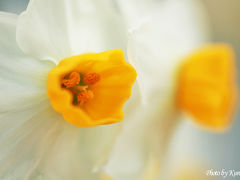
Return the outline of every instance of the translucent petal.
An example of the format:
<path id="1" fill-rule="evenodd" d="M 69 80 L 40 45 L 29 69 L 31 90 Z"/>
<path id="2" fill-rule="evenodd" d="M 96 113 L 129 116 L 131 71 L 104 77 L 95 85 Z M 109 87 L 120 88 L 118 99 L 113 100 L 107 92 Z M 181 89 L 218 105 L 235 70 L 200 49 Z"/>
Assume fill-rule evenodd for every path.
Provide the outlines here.
<path id="1" fill-rule="evenodd" d="M 174 87 L 174 83 L 176 72 L 182 56 L 189 52 L 197 46 L 206 41 L 206 27 L 203 20 L 201 7 L 191 1 L 187 0 L 183 2 L 175 1 L 167 1 L 157 8 L 147 20 L 134 28 L 129 32 L 128 53 L 128 57 L 130 61 L 136 67 L 138 74 L 138 81 L 143 95 L 145 99 L 152 98 L 156 95 L 165 93 Z"/>
<path id="2" fill-rule="evenodd" d="M 112 125 L 100 127 L 92 128 L 81 128 L 71 125 L 64 121 L 64 126 L 59 135 L 54 141 L 54 142 L 48 150 L 44 157 L 41 160 L 38 166 L 32 172 L 30 177 L 36 177 L 40 176 L 43 180 L 75 179 L 85 179 L 98 180 L 100 175 L 98 172 L 98 165 L 101 165 L 105 160 L 109 150 L 118 132 L 119 125 Z"/>
<path id="3" fill-rule="evenodd" d="M 70 0 L 66 1 L 62 0 L 54 0 L 50 1 L 46 0 L 32 0 L 29 5 L 26 11 L 20 15 L 17 30 L 17 39 L 20 46 L 23 51 L 29 54 L 44 60 L 49 60 L 50 59 L 57 63 L 62 59 L 70 56 L 88 52 L 98 52 L 111 49 L 119 48 L 123 48 L 126 42 L 124 38 L 126 34 L 126 30 L 124 27 L 124 23 L 118 13 L 114 9 L 114 5 L 112 1 L 108 0 L 95 1 L 93 0 Z"/>
<path id="4" fill-rule="evenodd" d="M 116 0 L 116 4 L 119 10 L 124 17 L 128 27 L 131 28 L 135 26 L 149 16 L 153 10 L 154 6 L 155 8 L 158 2 L 159 5 L 159 1 L 155 0 Z"/>
<path id="5" fill-rule="evenodd" d="M 187 0 L 183 2 L 173 1 L 164 1 L 152 15 L 145 21 L 134 27 L 129 33 L 128 57 L 137 70 L 139 86 L 145 103 L 139 107 L 137 112 L 127 117 L 127 123 L 123 125 L 123 129 L 118 137 L 108 162 L 105 167 L 105 171 L 114 178 L 118 180 L 148 179 L 156 175 L 164 160 L 167 146 L 179 120 L 178 113 L 175 105 L 176 81 L 176 76 L 178 68 L 181 63 L 181 57 L 190 52 L 195 47 L 205 41 L 205 28 L 202 23 L 198 24 L 202 19 L 202 12 L 200 8 L 200 18 L 198 12 L 198 6 L 191 1 Z"/>
<path id="6" fill-rule="evenodd" d="M 149 170 L 150 166 L 153 166 L 157 168 L 161 165 L 160 163 L 164 157 L 165 148 L 169 142 L 169 138 L 171 138 L 171 133 L 174 131 L 175 127 L 178 123 L 178 119 L 176 110 L 174 107 L 173 102 L 171 98 L 171 94 L 167 95 L 163 98 L 161 103 L 157 100 L 150 102 L 152 103 L 150 107 L 143 105 L 137 108 L 137 110 L 125 119 L 125 123 L 116 140 L 115 144 L 111 153 L 108 161 L 104 169 L 110 175 L 117 180 L 122 180 L 120 179 L 129 180 L 135 179 L 137 180 L 147 176 Z M 154 162 L 151 161 L 154 159 Z"/>
<path id="7" fill-rule="evenodd" d="M 26 178 L 31 171 L 39 162 L 48 148 L 53 142 L 57 136 L 59 131 L 60 121 L 57 121 L 57 114 L 48 106 L 44 108 L 38 108 L 46 106 L 46 100 L 41 106 L 37 105 L 33 106 L 29 109 L 23 111 L 21 110 L 13 112 L 1 114 L 1 129 L 2 135 L 0 139 L 0 148 L 1 146 L 0 155 L 0 178 L 3 179 L 18 179 L 18 178 L 22 179 Z M 8 121 L 12 123 L 5 123 L 2 121 Z"/>
<path id="8" fill-rule="evenodd" d="M 19 49 L 16 43 L 16 26 L 17 16 L 12 14 L 0 13 L 0 34 L 3 34 L 0 38 L 0 100 L 0 112 L 4 112 L 17 109 L 22 108 L 29 105 L 24 103 L 29 101 L 29 103 L 34 102 L 29 100 L 31 100 L 42 97 L 46 97 L 46 80 L 48 71 L 55 65 L 49 62 L 42 62 L 27 56 Z"/>

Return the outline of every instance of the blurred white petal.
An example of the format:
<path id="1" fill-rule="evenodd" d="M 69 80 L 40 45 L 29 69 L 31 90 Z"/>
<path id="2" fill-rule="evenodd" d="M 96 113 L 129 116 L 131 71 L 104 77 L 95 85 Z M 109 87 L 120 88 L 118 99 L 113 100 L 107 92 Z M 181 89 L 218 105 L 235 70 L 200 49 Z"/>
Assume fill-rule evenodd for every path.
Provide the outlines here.
<path id="1" fill-rule="evenodd" d="M 157 11 L 153 12 L 152 16 L 138 26 L 130 30 L 129 35 L 128 55 L 130 62 L 134 65 L 138 73 L 138 79 L 144 100 L 151 98 L 155 98 L 156 95 L 161 95 L 171 90 L 175 86 L 174 82 L 177 69 L 180 63 L 182 57 L 201 44 L 206 41 L 206 36 L 207 28 L 203 20 L 204 15 L 198 4 L 193 3 L 193 1 L 186 0 L 182 2 L 176 1 L 167 1 L 159 6 Z"/>
<path id="2" fill-rule="evenodd" d="M 157 5 L 158 1 L 156 0 L 116 0 L 116 3 L 119 10 L 125 19 L 126 22 L 128 27 L 131 28 L 131 27 L 136 25 L 141 22 L 146 18 L 152 13 L 154 7 Z"/>
<path id="3" fill-rule="evenodd" d="M 48 60 L 50 59 L 57 63 L 64 58 L 83 53 L 90 52 L 97 52 L 117 48 L 123 48 L 126 41 L 126 32 L 122 18 L 115 12 L 113 2 L 108 0 L 95 1 L 93 0 L 67 0 L 69 1 L 61 0 L 32 0 L 29 5 L 26 11 L 20 15 L 17 30 L 17 39 L 20 46 L 23 51 L 29 54 L 44 60 Z"/>
<path id="4" fill-rule="evenodd" d="M 159 100 L 152 101 L 152 105 L 148 106 L 143 105 L 137 108 L 137 111 L 129 116 L 127 116 L 122 129 L 117 139 L 114 147 L 106 166 L 105 167 L 105 171 L 117 180 L 123 179 L 128 180 L 139 179 L 143 177 L 149 167 L 149 161 L 153 159 L 156 160 L 156 166 L 160 166 L 159 162 L 163 161 L 162 153 L 164 153 L 167 144 L 170 137 L 171 139 L 171 134 L 178 122 L 176 109 L 174 108 L 173 101 L 169 95 L 166 95 L 160 103 Z"/>
<path id="5" fill-rule="evenodd" d="M 207 28 L 204 23 L 201 9 L 191 1 L 180 1 L 164 1 L 158 8 L 158 12 L 153 12 L 152 16 L 131 29 L 129 33 L 129 38 L 128 55 L 130 60 L 137 70 L 139 86 L 145 103 L 139 107 L 136 113 L 128 117 L 118 138 L 108 162 L 105 167 L 105 171 L 117 180 L 135 180 L 143 178 L 148 179 L 147 177 L 154 176 L 153 172 L 157 174 L 155 167 L 162 167 L 162 164 L 168 143 L 170 142 L 171 135 L 174 131 L 179 119 L 177 110 L 175 106 L 176 76 L 182 57 L 206 40 L 206 34 Z M 153 163 L 152 159 L 156 160 Z M 154 168 L 149 168 L 150 165 Z"/>

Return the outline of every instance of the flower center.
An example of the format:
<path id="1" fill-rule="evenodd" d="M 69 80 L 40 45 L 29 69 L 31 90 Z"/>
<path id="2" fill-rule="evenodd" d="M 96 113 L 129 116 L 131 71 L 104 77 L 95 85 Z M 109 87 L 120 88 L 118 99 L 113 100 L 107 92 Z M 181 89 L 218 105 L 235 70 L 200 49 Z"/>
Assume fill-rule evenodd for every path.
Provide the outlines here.
<path id="1" fill-rule="evenodd" d="M 136 78 L 136 72 L 134 68 L 124 60 L 124 53 L 120 50 L 110 50 L 105 52 L 95 53 L 90 53 L 69 57 L 60 61 L 58 65 L 49 72 L 47 86 L 47 92 L 52 106 L 55 111 L 61 114 L 66 121 L 78 127 L 90 127 L 115 123 L 120 122 L 123 118 L 123 106 L 130 96 L 131 92 L 131 88 Z"/>
<path id="2" fill-rule="evenodd" d="M 74 71 L 67 74 L 62 78 L 61 83 L 62 88 L 66 89 L 70 91 L 73 97 L 72 105 L 78 105 L 82 106 L 84 103 L 89 101 L 93 99 L 94 98 L 94 94 L 92 90 L 90 90 L 91 86 L 92 85 L 93 85 L 100 81 L 100 75 L 96 73 L 91 73 L 85 74 L 85 75 L 77 71 Z"/>

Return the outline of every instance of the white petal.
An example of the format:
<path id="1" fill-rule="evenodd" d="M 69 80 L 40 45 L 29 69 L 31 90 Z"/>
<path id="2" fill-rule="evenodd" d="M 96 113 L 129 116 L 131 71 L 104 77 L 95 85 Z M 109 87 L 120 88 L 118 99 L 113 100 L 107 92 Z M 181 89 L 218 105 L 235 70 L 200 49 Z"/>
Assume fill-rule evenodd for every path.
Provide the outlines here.
<path id="1" fill-rule="evenodd" d="M 198 6 L 191 1 L 186 0 L 186 2 L 170 1 L 163 3 L 158 8 L 148 19 L 137 27 L 133 28 L 129 33 L 129 37 L 128 54 L 130 62 L 136 67 L 138 74 L 138 81 L 145 99 L 151 98 L 158 94 L 163 94 L 171 88 L 172 88 L 174 81 L 177 69 L 180 63 L 181 58 L 197 46 L 204 42 L 206 38 L 205 27 L 202 22 L 202 11 L 198 11 Z"/>
<path id="2" fill-rule="evenodd" d="M 20 15 L 17 29 L 17 39 L 19 44 L 23 51 L 44 60 L 49 59 L 58 62 L 63 58 L 78 54 L 89 52 L 97 52 L 117 48 L 123 48 L 126 41 L 124 39 L 126 32 L 121 18 L 113 8 L 113 2 L 109 0 L 94 1 L 94 0 L 47 0 L 32 0 L 29 5 L 26 12 L 25 12 Z"/>
<path id="3" fill-rule="evenodd" d="M 43 101 L 43 102 L 23 111 L 21 109 L 14 114 L 12 111 L 6 114 L 1 114 L 1 119 L 3 119 L 7 122 L 12 121 L 12 123 L 6 123 L 2 122 L 0 130 L 3 133 L 0 139 L 0 155 L 0 179 L 11 178 L 31 179 L 38 178 L 46 180 L 73 179 L 99 179 L 99 173 L 94 173 L 94 169 L 105 161 L 107 155 L 118 133 L 119 124 L 94 128 L 86 128 L 86 129 L 73 126 L 64 121 L 61 116 L 55 113 L 51 108 L 47 101 Z M 12 124 L 16 118 L 16 124 Z"/>
<path id="4" fill-rule="evenodd" d="M 0 92 L 0 112 L 5 112 L 16 109 L 23 108 L 28 105 L 24 103 L 30 101 L 34 102 L 38 98 L 42 97 L 46 97 L 46 80 L 48 72 L 53 66 L 53 64 L 46 62 L 42 62 L 25 56 L 18 47 L 16 43 L 16 25 L 17 17 L 11 14 L 1 13 L 0 16 L 0 32 L 2 35 L 0 38 Z"/>
<path id="5" fill-rule="evenodd" d="M 39 162 L 50 145 L 52 144 L 59 132 L 60 126 L 61 125 L 60 120 L 57 119 L 58 115 L 50 108 L 50 105 L 46 107 L 46 100 L 43 104 L 39 104 L 32 107 L 23 111 L 22 110 L 1 114 L 1 126 L 0 130 L 2 134 L 0 140 L 0 148 L 1 146 L 0 155 L 0 179 L 22 179 L 26 178 L 31 171 Z M 6 121 L 10 121 L 7 124 Z"/>
<path id="6" fill-rule="evenodd" d="M 69 124 L 65 123 L 60 135 L 55 140 L 51 147 L 49 148 L 47 153 L 38 166 L 34 169 L 34 173 L 32 173 L 31 177 L 41 177 L 46 180 L 51 179 L 51 180 L 66 179 L 92 179 L 90 180 L 98 179 L 99 174 L 94 172 L 94 168 L 100 161 L 104 160 L 106 155 L 118 132 L 119 125 L 114 125 L 92 128 L 81 128 L 75 127 Z"/>
<path id="7" fill-rule="evenodd" d="M 56 113 L 51 110 L 46 94 L 46 83 L 47 73 L 53 64 L 36 60 L 25 56 L 18 47 L 16 41 L 16 28 L 17 16 L 12 14 L 0 13 L 0 34 L 3 34 L 0 38 L 0 121 L 0 130 L 1 134 L 0 141 L 0 179 L 22 179 L 30 169 L 39 159 L 38 153 L 42 154 L 45 148 L 40 149 L 36 146 L 36 142 L 40 143 L 48 136 L 51 129 L 55 128 Z M 50 137 L 47 143 L 51 143 Z"/>

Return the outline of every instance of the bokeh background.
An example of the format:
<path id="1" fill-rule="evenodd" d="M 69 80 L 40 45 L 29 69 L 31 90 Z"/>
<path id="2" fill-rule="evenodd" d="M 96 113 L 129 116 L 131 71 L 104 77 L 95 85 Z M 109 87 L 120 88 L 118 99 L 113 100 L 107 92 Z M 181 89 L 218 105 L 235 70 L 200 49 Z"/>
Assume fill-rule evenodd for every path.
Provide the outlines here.
<path id="1" fill-rule="evenodd" d="M 204 171 L 211 168 L 218 170 L 225 169 L 227 170 L 232 169 L 240 172 L 240 154 L 239 156 L 240 148 L 240 114 L 238 111 L 232 127 L 228 131 L 222 134 L 217 134 L 210 132 L 203 131 L 190 121 L 184 121 L 184 124 L 179 128 L 177 133 L 171 146 L 171 150 L 172 150 L 170 159 L 172 168 L 184 166 L 185 163 L 191 165 L 191 163 L 199 166 L 206 167 Z M 209 18 L 211 33 L 211 40 L 217 42 L 226 42 L 232 44 L 237 54 L 238 64 L 238 69 L 240 73 L 240 0 L 202 0 L 202 1 L 206 8 Z M 0 10 L 9 12 L 18 13 L 22 12 L 27 7 L 28 0 L 0 0 Z M 233 179 L 232 177 L 228 177 L 224 179 Z M 240 177 L 235 177 L 234 179 L 240 179 Z"/>

